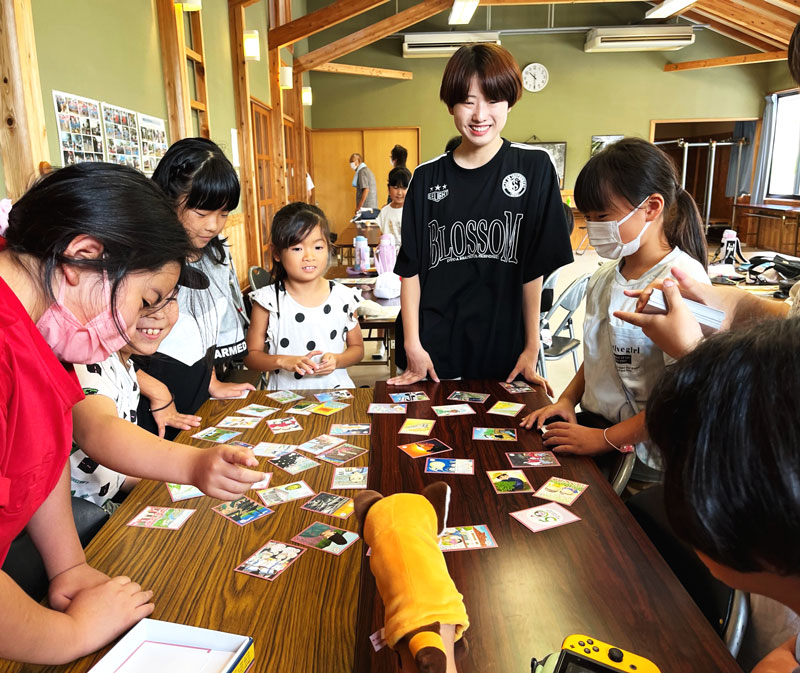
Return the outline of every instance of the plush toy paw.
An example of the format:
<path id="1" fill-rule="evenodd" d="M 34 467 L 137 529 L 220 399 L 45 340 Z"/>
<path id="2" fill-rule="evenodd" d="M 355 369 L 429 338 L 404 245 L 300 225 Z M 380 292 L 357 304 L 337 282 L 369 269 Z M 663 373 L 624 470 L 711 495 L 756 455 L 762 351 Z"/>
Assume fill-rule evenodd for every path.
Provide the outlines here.
<path id="1" fill-rule="evenodd" d="M 445 653 L 440 649 L 433 647 L 424 647 L 415 655 L 415 660 L 419 673 L 446 673 L 447 667 L 447 658 Z"/>

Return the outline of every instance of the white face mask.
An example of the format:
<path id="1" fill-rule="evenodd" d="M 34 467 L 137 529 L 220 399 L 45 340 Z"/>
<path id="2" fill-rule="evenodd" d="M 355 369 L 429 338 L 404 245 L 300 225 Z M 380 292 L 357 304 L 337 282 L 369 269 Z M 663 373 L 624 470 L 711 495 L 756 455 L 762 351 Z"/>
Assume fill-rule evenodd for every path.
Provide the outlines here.
<path id="1" fill-rule="evenodd" d="M 351 170 L 355 171 L 357 167 L 357 164 L 354 162 L 350 162 L 350 166 Z"/>
<path id="2" fill-rule="evenodd" d="M 652 222 L 647 220 L 644 226 L 634 239 L 626 243 L 621 242 L 620 226 L 634 215 L 633 214 L 647 202 L 649 196 L 623 218 L 617 221 L 586 221 L 587 231 L 591 245 L 601 257 L 614 260 L 634 254 L 640 248 L 641 238 Z"/>

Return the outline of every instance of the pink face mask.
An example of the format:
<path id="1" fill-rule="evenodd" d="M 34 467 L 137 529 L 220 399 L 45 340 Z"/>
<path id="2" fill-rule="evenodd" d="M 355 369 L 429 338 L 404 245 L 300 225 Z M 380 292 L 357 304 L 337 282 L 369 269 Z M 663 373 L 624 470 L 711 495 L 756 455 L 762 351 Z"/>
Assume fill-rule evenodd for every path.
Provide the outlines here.
<path id="1" fill-rule="evenodd" d="M 78 364 L 91 364 L 101 362 L 127 344 L 126 338 L 119 330 L 126 331 L 127 327 L 121 314 L 117 309 L 115 322 L 111 309 L 111 290 L 108 278 L 104 274 L 102 294 L 109 307 L 84 325 L 75 316 L 63 303 L 66 286 L 66 281 L 62 282 L 57 300 L 48 307 L 36 323 L 37 328 L 54 353 L 61 361 Z"/>

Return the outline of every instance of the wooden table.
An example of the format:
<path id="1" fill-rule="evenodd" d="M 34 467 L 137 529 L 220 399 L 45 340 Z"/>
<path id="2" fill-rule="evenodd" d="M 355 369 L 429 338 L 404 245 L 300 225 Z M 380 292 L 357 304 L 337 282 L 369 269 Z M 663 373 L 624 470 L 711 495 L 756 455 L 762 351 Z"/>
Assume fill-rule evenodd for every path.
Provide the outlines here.
<path id="1" fill-rule="evenodd" d="M 163 482 L 145 481 L 138 485 L 86 549 L 89 563 L 111 575 L 126 574 L 154 592 L 155 609 L 152 618 L 254 636 L 255 662 L 251 672 L 343 672 L 352 671 L 359 571 L 364 548 L 361 540 L 339 557 L 310 548 L 291 566 L 272 582 L 234 572 L 234 567 L 271 539 L 287 541 L 316 520 L 356 531 L 355 517 L 342 521 L 300 509 L 303 500 L 274 507 L 274 514 L 241 527 L 210 510 L 220 502 L 206 497 L 172 504 Z M 331 423 L 366 421 L 366 409 L 372 398 L 372 390 L 356 389 L 352 406 L 331 416 L 296 416 L 304 431 L 274 435 L 263 420 L 256 429 L 246 430 L 237 438 L 252 444 L 262 441 L 298 444 L 327 431 Z M 147 505 L 193 508 L 197 510 L 178 531 L 137 529 L 125 524 Z M 207 401 L 199 411 L 205 428 L 253 402 L 289 409 L 267 398 L 265 392 L 255 392 L 243 400 Z M 321 461 L 320 467 L 292 476 L 260 459 L 261 469 L 274 472 L 270 486 L 304 479 L 316 492 L 329 491 L 334 466 Z M 86 672 L 107 650 L 62 667 L 43 667 L 0 662 L 0 671 L 67 671 L 71 673 Z M 178 441 L 208 448 L 212 443 L 189 439 L 189 432 L 182 432 Z M 369 436 L 347 437 L 351 444 L 368 447 Z M 350 462 L 348 466 L 367 465 L 369 452 Z M 334 491 L 352 497 L 359 491 Z M 247 496 L 259 500 L 252 490 Z"/>
<path id="2" fill-rule="evenodd" d="M 561 457 L 562 467 L 524 470 L 536 488 L 555 474 L 589 484 L 589 488 L 570 508 L 582 521 L 535 534 L 508 516 L 509 512 L 529 508 L 542 501 L 529 495 L 496 495 L 483 471 L 510 467 L 504 455 L 505 451 L 542 450 L 539 433 L 521 430 L 518 442 L 471 441 L 472 426 L 515 427 L 520 420 L 484 413 L 497 399 L 518 401 L 535 408 L 547 402 L 541 393 L 509 395 L 496 383 L 450 381 L 439 384 L 425 383 L 390 390 L 426 390 L 432 401 L 408 404 L 408 417 L 434 418 L 430 404 L 452 404 L 445 399 L 454 389 L 492 393 L 485 405 L 473 404 L 478 414 L 437 419 L 432 435 L 453 447 L 454 452 L 443 457 L 467 457 L 475 459 L 475 476 L 445 476 L 453 489 L 449 525 L 487 524 L 499 543 L 498 549 L 446 553 L 448 567 L 464 599 L 472 623 L 467 633 L 471 651 L 460 667 L 460 673 L 529 673 L 531 656 L 541 657 L 559 649 L 565 635 L 583 633 L 653 659 L 663 673 L 740 672 L 740 668 L 590 458 Z M 376 415 L 373 419 L 369 487 L 385 494 L 401 491 L 416 492 L 441 476 L 424 474 L 424 458 L 413 460 L 395 447 L 402 441 L 414 441 L 414 436 L 397 437 L 397 430 L 407 416 Z M 368 558 L 363 558 L 354 671 L 358 673 L 396 673 L 395 655 L 387 648 L 375 653 L 367 637 L 383 624 L 381 601 L 376 593 Z M 376 384 L 375 402 L 390 402 L 385 383 Z"/>
<path id="3" fill-rule="evenodd" d="M 365 340 L 378 340 L 384 343 L 387 355 L 386 360 L 364 360 L 361 365 L 388 365 L 390 370 L 389 378 L 396 376 L 395 345 L 395 328 L 396 318 L 359 316 L 359 324 L 363 330 L 379 330 L 379 337 L 365 337 Z M 400 306 L 400 298 L 384 299 L 375 296 L 373 292 L 376 275 L 366 274 L 348 275 L 346 265 L 337 265 L 329 268 L 325 276 L 332 279 L 355 278 L 370 281 L 351 286 L 360 290 L 363 298 L 377 303 L 382 306 Z"/>
<path id="4" fill-rule="evenodd" d="M 790 247 L 788 251 L 784 249 L 784 240 L 783 231 L 779 232 L 779 237 L 775 252 L 797 256 L 800 245 L 800 207 L 776 204 L 746 204 L 734 203 L 732 209 L 731 228 L 739 232 L 737 218 L 743 216 L 756 218 L 755 247 L 762 247 L 759 241 L 760 226 L 762 219 L 779 221 L 782 226 L 794 226 L 793 234 L 789 243 Z"/>
<path id="5" fill-rule="evenodd" d="M 354 245 L 352 240 L 357 236 L 366 236 L 368 245 L 373 249 L 379 245 L 382 232 L 379 226 L 352 223 L 338 234 L 335 246 L 339 249 L 339 259 L 340 263 L 352 263 Z"/>

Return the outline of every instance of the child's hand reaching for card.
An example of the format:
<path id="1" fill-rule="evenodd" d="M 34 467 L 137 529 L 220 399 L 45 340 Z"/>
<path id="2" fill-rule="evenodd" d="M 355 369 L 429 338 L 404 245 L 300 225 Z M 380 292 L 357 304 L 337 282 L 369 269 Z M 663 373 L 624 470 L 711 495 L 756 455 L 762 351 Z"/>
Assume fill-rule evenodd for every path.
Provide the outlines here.
<path id="1" fill-rule="evenodd" d="M 524 428 L 530 429 L 535 426 L 537 430 L 541 430 L 550 418 L 558 417 L 572 424 L 577 423 L 574 405 L 565 400 L 560 400 L 553 404 L 545 406 L 532 412 L 523 418 L 519 425 Z"/>
<path id="2" fill-rule="evenodd" d="M 252 484 L 263 480 L 265 476 L 262 472 L 246 468 L 257 467 L 258 462 L 249 449 L 227 445 L 221 445 L 211 449 L 199 451 L 195 461 L 193 477 L 191 482 L 208 496 L 223 500 L 233 500 L 252 488 Z"/>
<path id="3" fill-rule="evenodd" d="M 314 362 L 311 358 L 322 354 L 322 351 L 314 350 L 303 356 L 280 356 L 278 363 L 279 367 L 285 371 L 302 375 L 312 375 L 317 374 L 320 366 Z"/>

